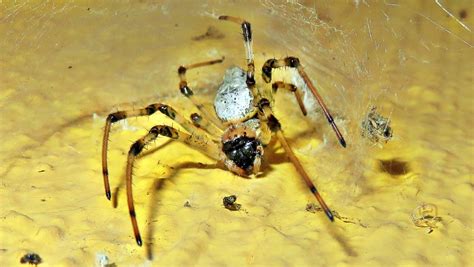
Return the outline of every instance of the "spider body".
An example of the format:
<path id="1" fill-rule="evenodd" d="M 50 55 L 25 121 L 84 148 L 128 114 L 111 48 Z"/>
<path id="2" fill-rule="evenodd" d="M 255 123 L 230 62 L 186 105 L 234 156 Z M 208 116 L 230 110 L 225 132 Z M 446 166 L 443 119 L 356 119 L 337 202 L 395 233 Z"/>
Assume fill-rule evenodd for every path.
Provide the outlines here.
<path id="1" fill-rule="evenodd" d="M 312 193 L 316 198 L 329 219 L 333 222 L 334 216 L 326 204 L 291 148 L 283 133 L 282 126 L 274 114 L 272 108 L 273 103 L 263 96 L 268 96 L 273 99 L 272 94 L 279 90 L 284 90 L 294 93 L 303 115 L 306 115 L 306 109 L 302 100 L 301 90 L 294 85 L 280 81 L 274 82 L 271 87 L 256 87 L 255 70 L 252 48 L 252 35 L 250 23 L 238 17 L 220 16 L 218 20 L 224 20 L 240 24 L 242 29 L 247 62 L 247 70 L 237 67 L 232 67 L 226 70 L 223 81 L 217 89 L 214 101 L 214 108 L 215 114 L 209 114 L 202 104 L 195 99 L 194 92 L 188 85 L 186 71 L 196 68 L 221 63 L 225 58 L 213 60 L 178 67 L 179 91 L 194 104 L 199 111 L 190 115 L 189 119 L 184 117 L 170 106 L 160 103 L 151 104 L 144 108 L 136 110 L 120 111 L 108 115 L 105 127 L 102 148 L 102 170 L 106 195 L 110 201 L 111 195 L 108 174 L 107 158 L 108 142 L 111 127 L 113 123 L 130 117 L 149 116 L 158 111 L 165 115 L 183 127 L 186 131 L 181 131 L 166 125 L 157 125 L 152 127 L 147 134 L 132 144 L 129 151 L 126 168 L 126 183 L 128 208 L 137 245 L 142 246 L 142 241 L 136 217 L 132 191 L 132 180 L 134 163 L 138 156 L 148 144 L 161 136 L 184 143 L 218 161 L 223 162 L 227 169 L 241 176 L 248 176 L 259 172 L 264 151 L 264 147 L 269 144 L 273 136 L 277 137 L 291 162 Z M 346 143 L 321 97 L 296 57 L 287 57 L 282 59 L 269 59 L 263 65 L 261 74 L 264 82 L 270 83 L 272 79 L 272 69 L 286 67 L 295 68 L 319 104 L 341 145 L 345 147 Z"/>

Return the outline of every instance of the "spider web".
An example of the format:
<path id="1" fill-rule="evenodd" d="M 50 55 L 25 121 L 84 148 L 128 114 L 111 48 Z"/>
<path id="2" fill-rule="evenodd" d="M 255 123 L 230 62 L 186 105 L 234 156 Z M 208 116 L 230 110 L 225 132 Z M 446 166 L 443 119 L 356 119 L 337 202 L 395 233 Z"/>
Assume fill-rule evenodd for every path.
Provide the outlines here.
<path id="1" fill-rule="evenodd" d="M 350 151 L 341 151 L 330 128 L 326 126 L 324 117 L 316 111 L 313 121 L 323 133 L 325 141 L 331 140 L 329 146 L 323 146 L 318 149 L 301 147 L 300 152 L 313 156 L 317 154 L 323 162 L 345 162 L 347 172 L 335 174 L 332 168 L 322 163 L 318 166 L 319 180 L 334 175 L 346 177 L 340 188 L 341 192 L 351 192 L 356 195 L 361 192 L 358 184 L 363 180 L 365 168 L 363 162 L 377 154 L 379 150 L 362 138 L 360 124 L 367 114 L 371 106 L 378 107 L 383 115 L 390 118 L 396 124 L 399 116 L 407 110 L 403 103 L 407 100 L 400 97 L 414 86 L 424 87 L 435 91 L 440 89 L 432 83 L 438 80 L 440 54 L 449 53 L 454 58 L 461 58 L 464 53 L 472 55 L 472 34 L 464 13 L 470 2 L 442 1 L 375 1 L 355 1 L 346 4 L 341 8 L 335 8 L 331 2 L 289 1 L 284 2 L 261 0 L 261 4 L 266 7 L 270 16 L 277 19 L 273 27 L 263 29 L 269 43 L 278 44 L 280 51 L 287 51 L 287 55 L 297 55 L 320 91 L 330 109 L 335 115 L 336 122 L 340 125 L 351 147 Z M 455 88 L 469 87 L 469 73 L 466 69 Z M 405 133 L 397 129 L 395 124 L 395 142 L 405 140 Z M 318 112 L 319 108 L 311 96 L 306 104 Z M 286 79 L 302 85 L 298 78 L 291 77 Z M 287 98 L 292 101 L 297 107 L 295 99 Z M 298 115 L 298 110 L 294 108 L 293 113 Z M 335 155 L 343 152 L 345 156 Z M 345 193 L 337 197 L 344 198 Z"/>

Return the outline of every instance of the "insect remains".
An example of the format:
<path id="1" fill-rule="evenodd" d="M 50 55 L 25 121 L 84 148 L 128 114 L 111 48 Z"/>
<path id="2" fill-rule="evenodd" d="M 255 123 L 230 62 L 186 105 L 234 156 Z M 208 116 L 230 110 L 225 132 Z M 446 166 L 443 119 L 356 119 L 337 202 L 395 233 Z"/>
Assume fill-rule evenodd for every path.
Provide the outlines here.
<path id="1" fill-rule="evenodd" d="M 235 203 L 237 199 L 238 198 L 234 195 L 230 195 L 232 196 L 227 196 L 223 198 L 223 204 L 225 208 L 229 210 L 234 211 L 240 210 L 241 206 L 241 204 Z"/>
<path id="2" fill-rule="evenodd" d="M 392 128 L 390 126 L 390 120 L 384 117 L 377 113 L 375 106 L 372 106 L 369 112 L 361 123 L 362 135 L 363 136 L 369 139 L 372 143 L 377 144 L 380 146 L 384 143 L 388 142 L 392 138 L 393 134 Z"/>
<path id="3" fill-rule="evenodd" d="M 186 75 L 189 70 L 221 63 L 225 58 L 216 59 L 188 65 L 180 66 L 177 71 L 179 79 L 178 88 L 182 95 L 200 111 L 186 116 L 165 103 L 153 103 L 144 108 L 114 112 L 107 116 L 102 143 L 102 169 L 105 192 L 107 199 L 111 200 L 107 160 L 108 142 L 111 128 L 114 123 L 132 117 L 149 116 L 157 112 L 162 113 L 184 128 L 184 131 L 164 124 L 159 124 L 151 128 L 144 136 L 133 143 L 129 149 L 126 167 L 126 184 L 128 208 L 135 238 L 138 245 L 142 247 L 142 240 L 138 225 L 132 191 L 133 169 L 135 162 L 146 146 L 158 138 L 163 137 L 186 144 L 191 148 L 199 151 L 213 159 L 224 164 L 229 171 L 241 176 L 259 175 L 265 148 L 275 136 L 282 146 L 288 158 L 315 198 L 330 221 L 334 221 L 334 216 L 293 151 L 285 136 L 282 125 L 273 112 L 274 101 L 272 95 L 279 91 L 293 92 L 297 99 L 303 116 L 306 116 L 306 108 L 301 100 L 301 89 L 295 85 L 279 81 L 272 82 L 272 73 L 274 69 L 289 68 L 296 70 L 318 103 L 341 146 L 346 147 L 346 143 L 326 105 L 297 57 L 290 56 L 278 59 L 274 58 L 266 60 L 261 69 L 261 76 L 265 84 L 261 85 L 256 83 L 251 24 L 242 18 L 220 15 L 219 20 L 240 24 L 242 30 L 246 59 L 246 69 L 235 67 L 228 68 L 222 82 L 216 90 L 214 102 L 214 114 L 210 114 L 194 96 L 194 90 L 189 87 Z M 225 208 L 237 211 L 241 206 L 235 203 L 236 196 L 229 196 L 223 200 Z"/>
<path id="4" fill-rule="evenodd" d="M 435 228 L 437 228 L 436 224 L 442 220 L 438 215 L 437 205 L 425 203 L 416 207 L 413 211 L 411 215 L 411 216 L 412 221 L 417 227 L 428 228 L 428 234 L 432 233 Z"/>
<path id="5" fill-rule="evenodd" d="M 27 253 L 20 259 L 20 263 L 25 264 L 27 263 L 28 264 L 37 266 L 38 264 L 42 263 L 42 259 L 41 258 L 38 254 L 34 253 Z"/>

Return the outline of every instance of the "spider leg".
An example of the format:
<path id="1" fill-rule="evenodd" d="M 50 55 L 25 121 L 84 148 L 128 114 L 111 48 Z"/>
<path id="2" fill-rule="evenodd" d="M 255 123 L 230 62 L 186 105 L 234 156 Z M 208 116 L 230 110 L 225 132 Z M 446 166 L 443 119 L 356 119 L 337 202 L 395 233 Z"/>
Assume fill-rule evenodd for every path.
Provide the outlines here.
<path id="1" fill-rule="evenodd" d="M 314 184 L 311 180 L 309 176 L 306 172 L 291 148 L 283 134 L 283 130 L 281 129 L 281 125 L 277 118 L 274 116 L 273 112 L 270 107 L 270 102 L 265 98 L 260 101 L 258 105 L 259 111 L 259 116 L 260 120 L 264 121 L 268 124 L 268 128 L 272 132 L 276 133 L 278 139 L 282 145 L 290 160 L 293 164 L 300 175 L 303 179 L 310 190 L 316 198 L 322 208 L 330 221 L 334 221 L 334 216 L 322 197 Z"/>
<path id="2" fill-rule="evenodd" d="M 135 160 L 142 151 L 145 146 L 156 139 L 160 136 L 164 136 L 174 140 L 180 141 L 204 153 L 214 159 L 218 160 L 222 157 L 222 153 L 216 143 L 206 137 L 193 134 L 189 134 L 175 129 L 169 126 L 161 125 L 153 126 L 146 135 L 135 142 L 130 148 L 128 155 L 126 170 L 126 177 L 127 199 L 130 216 L 136 241 L 139 246 L 143 245 L 136 217 L 136 214 L 133 200 L 132 181 L 132 171 Z"/>
<path id="3" fill-rule="evenodd" d="M 270 59 L 265 62 L 262 68 L 262 77 L 264 81 L 268 83 L 271 82 L 272 72 L 273 68 L 287 67 L 296 68 L 299 74 L 302 78 L 318 102 L 322 109 L 328 121 L 332 127 L 340 143 L 344 147 L 346 147 L 346 143 L 335 122 L 324 102 L 322 98 L 304 70 L 300 63 L 299 59 L 295 57 L 287 57 L 283 59 Z"/>
<path id="4" fill-rule="evenodd" d="M 252 48 L 252 37 L 251 24 L 243 19 L 238 17 L 228 16 L 219 16 L 218 20 L 224 20 L 233 22 L 241 25 L 242 30 L 243 34 L 244 44 L 246 53 L 247 67 L 247 76 L 246 81 L 247 85 L 251 90 L 254 94 L 254 96 L 256 95 L 255 88 L 255 84 L 254 71 L 255 73 L 254 58 Z"/>
<path id="5" fill-rule="evenodd" d="M 186 97 L 191 100 L 191 101 L 198 109 L 205 118 L 213 124 L 213 127 L 217 127 L 221 124 L 216 117 L 209 113 L 201 103 L 194 97 L 194 93 L 192 89 L 188 85 L 186 77 L 186 72 L 188 70 L 200 67 L 205 66 L 213 65 L 218 63 L 222 63 L 224 58 L 202 62 L 192 64 L 178 67 L 178 74 L 180 79 L 179 86 L 180 92 Z"/>
<path id="6" fill-rule="evenodd" d="M 108 174 L 108 165 L 107 161 L 108 143 L 111 128 L 112 124 L 118 121 L 131 117 L 145 116 L 149 116 L 153 114 L 157 111 L 159 111 L 165 115 L 172 119 L 182 126 L 189 132 L 198 133 L 202 135 L 207 135 L 204 131 L 196 127 L 189 121 L 176 112 L 173 108 L 165 104 L 155 103 L 156 104 L 151 104 L 144 108 L 135 110 L 117 111 L 119 112 L 112 113 L 107 116 L 104 132 L 102 147 L 102 169 L 104 184 L 105 191 L 107 199 L 111 200 L 111 194 L 109 181 Z"/>
<path id="7" fill-rule="evenodd" d="M 221 136 L 223 133 L 223 131 L 210 121 L 202 117 L 200 114 L 196 113 L 191 113 L 190 118 L 194 126 L 195 126 L 202 129 L 210 134 L 210 135 L 215 136 Z"/>
<path id="8" fill-rule="evenodd" d="M 301 89 L 297 88 L 296 86 L 292 84 L 279 81 L 272 83 L 272 85 L 273 93 L 276 93 L 278 89 L 284 89 L 294 93 L 300 108 L 304 116 L 308 115 L 307 114 L 307 110 L 306 109 L 302 98 Z"/>

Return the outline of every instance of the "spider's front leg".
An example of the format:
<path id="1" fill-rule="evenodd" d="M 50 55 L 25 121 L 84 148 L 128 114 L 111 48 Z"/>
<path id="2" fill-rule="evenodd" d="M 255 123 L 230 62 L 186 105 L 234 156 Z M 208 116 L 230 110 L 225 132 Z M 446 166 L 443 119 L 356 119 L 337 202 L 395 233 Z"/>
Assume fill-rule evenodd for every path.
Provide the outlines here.
<path id="1" fill-rule="evenodd" d="M 287 67 L 296 68 L 299 74 L 302 78 L 307 86 L 311 91 L 314 96 L 321 107 L 328 121 L 332 127 L 340 143 L 344 147 L 346 147 L 346 143 L 326 105 L 325 104 L 322 98 L 304 70 L 300 63 L 299 59 L 295 57 L 287 57 L 282 59 L 270 59 L 265 62 L 262 68 L 262 77 L 265 82 L 270 83 L 272 78 L 272 71 L 274 68 Z"/>
<path id="2" fill-rule="evenodd" d="M 159 125 L 151 128 L 148 134 L 136 141 L 130 148 L 128 155 L 126 170 L 126 177 L 127 199 L 130 216 L 136 241 L 139 246 L 143 245 L 136 217 L 136 214 L 133 200 L 132 183 L 133 166 L 136 158 L 143 150 L 146 145 L 158 138 L 158 136 L 164 136 L 174 140 L 180 141 L 202 152 L 212 158 L 216 160 L 223 158 L 222 152 L 220 150 L 218 145 L 208 138 L 199 135 L 193 134 L 192 135 L 175 129 L 169 126 L 163 125 Z"/>
<path id="3" fill-rule="evenodd" d="M 187 131 L 199 133 L 201 135 L 207 135 L 203 131 L 195 126 L 179 114 L 171 107 L 165 104 L 155 103 L 156 104 L 151 104 L 144 108 L 135 110 L 120 111 L 112 113 L 107 116 L 104 132 L 102 147 L 102 169 L 104 184 L 105 192 L 107 199 L 111 200 L 111 194 L 109 181 L 108 174 L 108 165 L 107 161 L 108 143 L 111 128 L 112 124 L 121 120 L 132 117 L 149 116 L 153 114 L 157 111 L 159 111 L 170 118 L 175 121 L 186 129 Z"/>
<path id="4" fill-rule="evenodd" d="M 254 76 L 255 69 L 254 62 L 254 57 L 252 47 L 252 35 L 251 24 L 247 21 L 241 18 L 237 17 L 222 15 L 224 16 L 219 16 L 218 20 L 223 20 L 233 22 L 241 25 L 245 49 L 246 53 L 247 67 L 247 72 L 246 83 L 254 95 L 255 97 L 257 94 L 255 88 L 255 84 L 256 84 Z"/>
<path id="5" fill-rule="evenodd" d="M 268 128 L 262 126 L 262 130 L 264 130 L 264 135 L 270 135 L 272 132 L 276 134 L 278 139 L 279 140 L 288 156 L 288 157 L 295 167 L 297 171 L 303 179 L 310 190 L 316 198 L 321 207 L 324 211 L 327 217 L 332 221 L 334 221 L 334 216 L 322 197 L 314 184 L 311 180 L 309 176 L 306 172 L 291 148 L 286 139 L 281 128 L 281 125 L 277 118 L 274 115 L 272 110 L 270 106 L 270 101 L 264 98 L 265 99 L 261 99 L 258 105 L 259 111 L 258 115 L 260 120 L 264 122 L 268 125 Z"/>

